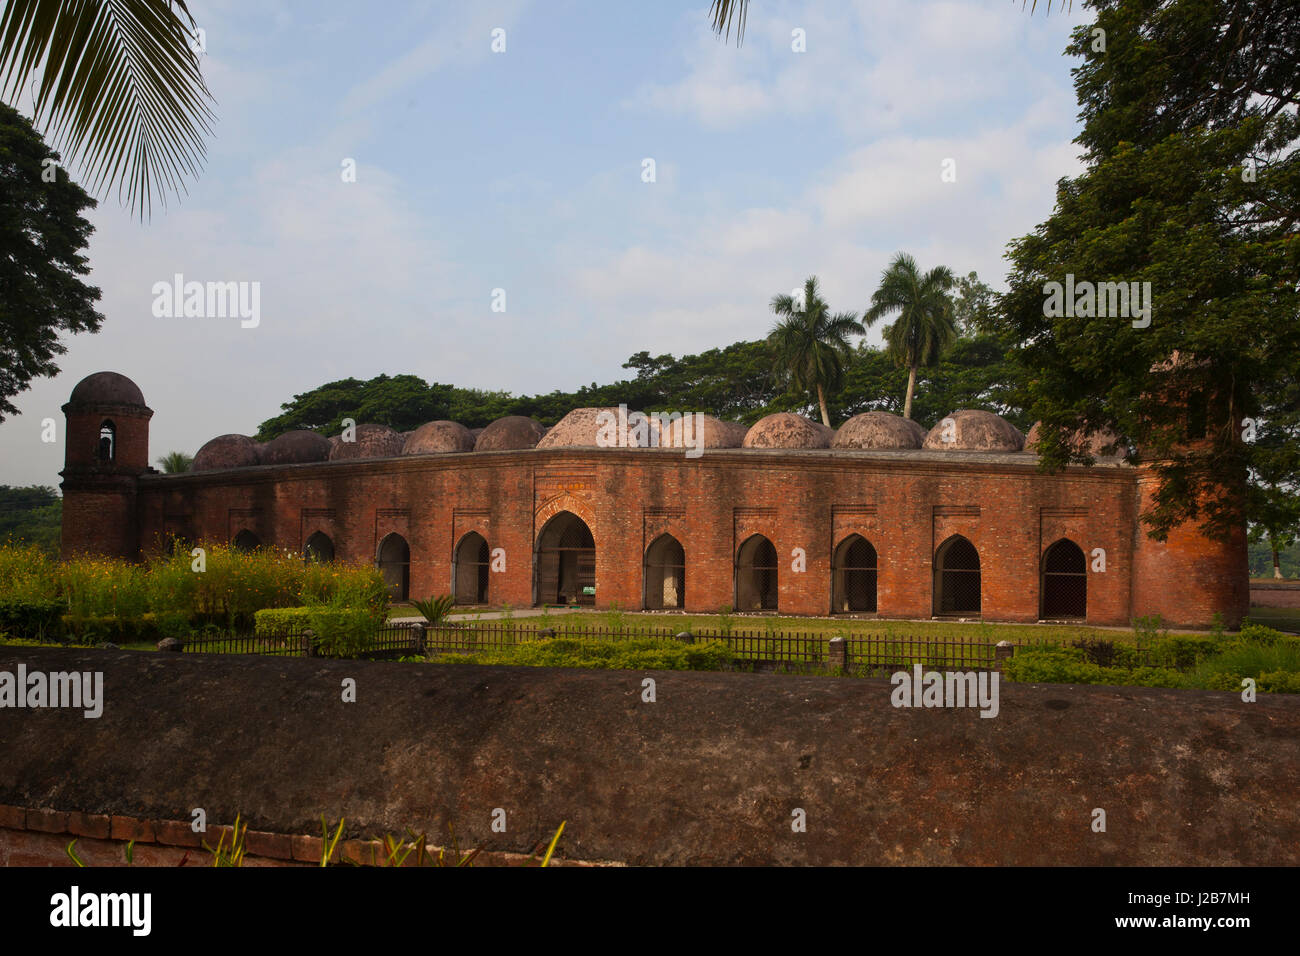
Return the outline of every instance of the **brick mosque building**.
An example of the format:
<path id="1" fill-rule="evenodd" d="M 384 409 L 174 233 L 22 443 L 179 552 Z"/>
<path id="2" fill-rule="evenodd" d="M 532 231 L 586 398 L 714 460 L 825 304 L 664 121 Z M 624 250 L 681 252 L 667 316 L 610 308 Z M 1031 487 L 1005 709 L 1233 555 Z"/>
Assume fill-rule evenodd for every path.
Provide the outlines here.
<path id="1" fill-rule="evenodd" d="M 772 414 L 749 428 L 707 417 L 651 424 L 652 448 L 620 417 L 618 441 L 601 440 L 601 409 L 576 409 L 549 431 L 530 418 L 508 417 L 474 432 L 455 422 L 431 422 L 405 435 L 381 425 L 360 424 L 346 439 L 297 430 L 261 445 L 242 435 L 222 435 L 201 447 L 188 474 L 162 475 L 149 466 L 148 430 L 152 411 L 130 378 L 104 371 L 80 381 L 67 404 L 62 547 L 65 555 L 88 553 L 140 558 L 180 540 L 293 549 L 308 558 L 376 563 L 397 599 L 451 593 L 459 603 L 518 607 L 566 604 L 713 612 L 721 607 L 802 615 L 853 614 L 900 618 L 955 617 L 1020 622 L 1059 620 L 1121 626 L 1150 613 L 1181 626 L 1208 626 L 1216 614 L 1235 627 L 1249 606 L 1245 530 L 1219 541 L 1186 524 L 1161 543 L 1148 538 L 1139 520 L 1157 485 L 1153 472 L 1112 457 L 1052 474 L 1039 473 L 1032 439 L 988 411 L 956 411 L 930 429 L 882 411 L 855 416 L 835 431 L 795 414 Z"/>

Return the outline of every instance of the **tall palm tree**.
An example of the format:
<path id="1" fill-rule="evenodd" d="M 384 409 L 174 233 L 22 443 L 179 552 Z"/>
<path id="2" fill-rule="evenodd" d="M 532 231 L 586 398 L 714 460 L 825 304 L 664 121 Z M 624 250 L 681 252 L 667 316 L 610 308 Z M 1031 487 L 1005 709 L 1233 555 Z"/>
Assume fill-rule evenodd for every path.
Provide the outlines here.
<path id="1" fill-rule="evenodd" d="M 912 256 L 899 252 L 882 273 L 880 285 L 872 297 L 870 308 L 864 313 L 863 322 L 869 326 L 883 316 L 895 312 L 899 313 L 898 319 L 884 330 L 889 352 L 900 366 L 910 368 L 903 417 L 910 419 L 918 367 L 935 365 L 942 351 L 956 336 L 954 306 L 949 293 L 957 281 L 948 266 L 936 266 L 922 276 Z"/>
<path id="2" fill-rule="evenodd" d="M 852 312 L 831 315 L 827 303 L 821 298 L 816 276 L 806 279 L 801 302 L 788 294 L 773 296 L 771 310 L 781 317 L 770 333 L 770 338 L 777 350 L 777 367 L 787 375 L 796 388 L 809 392 L 816 392 L 823 424 L 830 427 L 825 390 L 838 387 L 843 378 L 843 364 L 851 352 L 847 337 L 850 333 L 863 334 L 865 330 Z"/>
<path id="3" fill-rule="evenodd" d="M 165 474 L 178 474 L 187 472 L 193 460 L 192 456 L 176 450 L 158 458 L 157 462 Z"/>
<path id="4" fill-rule="evenodd" d="M 205 152 L 203 133 L 211 134 L 211 95 L 202 79 L 197 52 L 191 47 L 197 25 L 183 0 L 9 0 L 0 16 L 0 94 L 12 101 L 34 80 L 34 120 L 70 162 L 82 161 L 93 191 L 112 185 L 143 218 L 157 192 L 165 204 L 167 193 L 183 187 L 183 174 L 196 174 Z"/>
<path id="5" fill-rule="evenodd" d="M 714 31 L 729 38 L 730 30 L 734 19 L 737 27 L 737 41 L 739 45 L 742 40 L 750 0 L 713 0 L 710 12 L 712 18 Z M 1046 10 L 1050 15 L 1052 0 L 1046 0 L 1045 5 Z M 1032 0 L 1031 15 L 1036 9 L 1038 0 Z M 1022 0 L 1022 7 L 1030 5 L 1030 0 Z M 1068 7 L 1072 10 L 1072 0 L 1064 0 Z"/>

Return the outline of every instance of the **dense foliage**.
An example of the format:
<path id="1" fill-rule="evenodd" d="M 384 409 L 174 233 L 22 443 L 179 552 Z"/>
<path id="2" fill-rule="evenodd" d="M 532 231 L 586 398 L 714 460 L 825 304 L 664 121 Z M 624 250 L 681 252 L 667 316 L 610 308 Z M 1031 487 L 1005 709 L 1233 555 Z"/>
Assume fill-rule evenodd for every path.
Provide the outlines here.
<path id="1" fill-rule="evenodd" d="M 67 352 L 62 335 L 98 331 L 104 317 L 94 309 L 101 292 L 82 279 L 91 271 L 84 251 L 94 228 L 81 212 L 96 205 L 93 199 L 70 179 L 59 163 L 60 156 L 51 150 L 29 122 L 10 106 L 0 104 L 0 343 L 0 421 L 18 411 L 10 399 L 30 386 L 32 379 L 58 374 L 55 357 Z"/>
<path id="2" fill-rule="evenodd" d="M 1197 520 L 1214 533 L 1240 523 L 1247 507 L 1246 477 L 1265 471 L 1284 497 L 1293 496 L 1300 476 L 1300 412 L 1294 382 L 1300 359 L 1300 13 L 1291 0 L 1089 0 L 1097 20 L 1077 29 L 1067 52 L 1083 59 L 1073 73 L 1084 127 L 1076 141 L 1085 149 L 1086 172 L 1059 183 L 1056 210 L 1034 233 L 1011 243 L 1010 291 L 1002 300 L 1003 324 L 1018 344 L 1018 401 L 1044 422 L 1040 452 L 1045 468 L 1086 459 L 1073 434 L 1108 429 L 1157 465 L 1164 483 L 1145 519 L 1156 538 L 1184 521 Z M 1064 311 L 1050 307 L 1049 283 L 1149 283 L 1148 314 L 1118 314 L 1083 299 Z M 1265 519 L 1257 501 L 1250 503 L 1255 519 Z"/>
<path id="3" fill-rule="evenodd" d="M 253 629 L 255 612 L 265 608 L 310 606 L 363 611 L 372 618 L 372 628 L 382 621 L 387 604 L 387 592 L 380 572 L 374 567 L 304 562 L 301 556 L 266 548 L 246 553 L 226 545 L 207 546 L 200 571 L 188 547 L 178 547 L 173 555 L 158 555 L 142 565 L 112 558 L 82 558 L 58 562 L 34 546 L 0 545 L 0 630 L 10 637 L 81 640 L 148 641 L 170 636 L 182 637 L 203 628 L 243 632 Z"/>

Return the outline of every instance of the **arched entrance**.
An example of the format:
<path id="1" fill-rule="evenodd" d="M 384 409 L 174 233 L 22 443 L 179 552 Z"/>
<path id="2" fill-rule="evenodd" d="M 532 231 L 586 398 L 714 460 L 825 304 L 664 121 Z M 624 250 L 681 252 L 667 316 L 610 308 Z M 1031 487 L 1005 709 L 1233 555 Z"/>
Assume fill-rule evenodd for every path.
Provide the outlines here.
<path id="1" fill-rule="evenodd" d="M 664 534 L 657 538 L 646 551 L 644 567 L 644 606 L 648 609 L 679 609 L 684 607 L 685 589 L 685 559 L 683 546 L 671 534 Z"/>
<path id="2" fill-rule="evenodd" d="M 551 518 L 538 536 L 535 560 L 535 604 L 594 605 L 596 553 L 592 532 L 583 520 L 571 512 L 563 511 Z"/>
<path id="3" fill-rule="evenodd" d="M 490 563 L 488 542 L 477 532 L 470 532 L 463 537 L 456 549 L 453 560 L 453 593 L 456 604 L 486 604 L 488 600 L 489 567 Z"/>
<path id="4" fill-rule="evenodd" d="M 777 553 L 770 540 L 761 535 L 753 535 L 741 545 L 737 553 L 735 573 L 735 597 L 737 610 L 777 610 L 778 604 Z"/>
<path id="5" fill-rule="evenodd" d="M 237 533 L 233 540 L 233 547 L 238 551 L 244 553 L 249 553 L 255 550 L 261 546 L 260 538 L 250 530 L 244 529 Z"/>
<path id="6" fill-rule="evenodd" d="M 335 548 L 330 538 L 322 532 L 315 532 L 307 539 L 304 549 L 304 560 L 322 563 L 329 563 L 335 560 Z"/>
<path id="7" fill-rule="evenodd" d="M 406 601 L 409 597 L 409 574 L 410 552 L 408 544 L 402 536 L 396 533 L 390 533 L 380 543 L 377 554 L 378 565 L 388 589 L 390 601 Z"/>
<path id="8" fill-rule="evenodd" d="M 966 615 L 977 615 L 981 613 L 981 576 L 979 555 L 973 544 L 962 535 L 955 535 L 944 542 L 936 552 L 934 567 L 934 590 L 933 613 L 937 616 Z"/>
<path id="9" fill-rule="evenodd" d="M 1060 539 L 1049 547 L 1043 556 L 1041 590 L 1041 618 L 1046 619 L 1085 619 L 1087 611 L 1087 562 L 1083 550 L 1076 544 L 1068 539 Z"/>
<path id="10" fill-rule="evenodd" d="M 836 613 L 858 613 L 875 612 L 877 608 L 877 551 L 862 535 L 852 534 L 842 541 L 833 554 L 833 599 L 832 610 Z"/>

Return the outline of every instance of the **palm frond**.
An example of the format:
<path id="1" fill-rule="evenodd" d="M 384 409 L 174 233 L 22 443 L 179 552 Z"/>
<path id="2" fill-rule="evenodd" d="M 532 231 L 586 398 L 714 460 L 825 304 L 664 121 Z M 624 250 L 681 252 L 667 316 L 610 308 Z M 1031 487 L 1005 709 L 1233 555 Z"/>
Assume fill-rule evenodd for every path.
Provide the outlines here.
<path id="1" fill-rule="evenodd" d="M 35 122 L 47 126 L 48 135 L 69 161 L 83 164 L 92 191 L 115 184 L 120 197 L 143 218 L 151 209 L 156 194 L 165 206 L 167 194 L 184 188 L 184 176 L 197 174 L 205 154 L 204 134 L 211 134 L 212 98 L 202 78 L 198 58 L 190 44 L 195 22 L 184 0 L 9 0 L 0 19 L 0 92 L 13 99 L 39 71 L 35 94 Z"/>
<path id="2" fill-rule="evenodd" d="M 733 19 L 737 24 L 737 46 L 741 45 L 746 21 L 748 4 L 749 0 L 713 0 L 710 12 L 714 32 L 721 35 L 725 34 L 725 38 L 729 40 Z"/>

